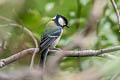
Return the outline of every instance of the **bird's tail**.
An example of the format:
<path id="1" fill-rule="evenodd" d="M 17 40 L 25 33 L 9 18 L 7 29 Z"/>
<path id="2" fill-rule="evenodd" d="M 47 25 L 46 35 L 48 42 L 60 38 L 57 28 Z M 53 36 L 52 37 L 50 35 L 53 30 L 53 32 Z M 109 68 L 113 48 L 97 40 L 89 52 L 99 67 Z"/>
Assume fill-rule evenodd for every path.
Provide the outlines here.
<path id="1" fill-rule="evenodd" d="M 46 58 L 48 52 L 48 48 L 44 50 L 41 52 L 40 64 L 40 68 L 43 68 L 45 66 Z"/>

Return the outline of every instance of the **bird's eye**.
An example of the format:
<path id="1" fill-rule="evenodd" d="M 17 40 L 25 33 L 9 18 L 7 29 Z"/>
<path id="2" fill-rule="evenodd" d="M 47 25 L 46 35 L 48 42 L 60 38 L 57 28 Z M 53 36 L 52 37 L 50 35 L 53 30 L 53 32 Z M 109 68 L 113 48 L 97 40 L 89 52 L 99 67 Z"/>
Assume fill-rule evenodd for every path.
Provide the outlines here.
<path id="1" fill-rule="evenodd" d="M 62 20 L 64 19 L 60 17 L 58 20 L 58 23 L 62 26 L 66 25 L 65 24 L 64 20 Z"/>

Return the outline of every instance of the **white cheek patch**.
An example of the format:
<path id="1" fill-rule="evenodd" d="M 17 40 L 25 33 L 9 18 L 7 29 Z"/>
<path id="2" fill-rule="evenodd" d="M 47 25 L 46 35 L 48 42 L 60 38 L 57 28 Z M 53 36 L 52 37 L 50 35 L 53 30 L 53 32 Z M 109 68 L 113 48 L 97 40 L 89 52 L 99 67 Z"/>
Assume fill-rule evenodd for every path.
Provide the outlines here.
<path id="1" fill-rule="evenodd" d="M 58 22 L 61 26 L 64 26 L 65 24 L 64 20 L 61 18 L 60 19 L 59 17 Z"/>

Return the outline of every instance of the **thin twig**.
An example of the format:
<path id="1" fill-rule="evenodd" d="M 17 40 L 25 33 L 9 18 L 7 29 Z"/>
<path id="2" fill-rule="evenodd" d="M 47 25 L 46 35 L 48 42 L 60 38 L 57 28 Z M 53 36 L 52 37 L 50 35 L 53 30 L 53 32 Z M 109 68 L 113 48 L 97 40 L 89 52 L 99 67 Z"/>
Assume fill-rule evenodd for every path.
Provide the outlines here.
<path id="1" fill-rule="evenodd" d="M 117 73 L 113 76 L 111 80 L 118 80 L 116 79 L 120 76 L 120 72 Z"/>
<path id="2" fill-rule="evenodd" d="M 119 57 L 112 55 L 108 53 L 103 54 L 98 56 L 101 57 L 112 59 L 119 59 Z"/>
<path id="3" fill-rule="evenodd" d="M 57 51 L 60 55 L 60 53 L 64 54 L 61 56 L 66 57 L 82 57 L 95 56 L 105 53 L 116 51 L 120 50 L 120 46 L 114 46 L 116 47 L 104 48 L 106 49 L 93 50 L 89 50 L 75 51 L 71 51 L 57 50 L 59 51 L 55 50 L 51 50 L 50 49 L 49 54 L 57 55 Z M 0 62 L 0 67 L 4 67 L 4 66 L 13 62 L 26 56 L 30 54 L 34 54 L 33 53 L 35 50 L 36 49 L 36 52 L 39 52 L 39 48 L 29 48 L 30 49 L 26 49 L 20 52 L 16 53 L 13 55 L 7 58 L 1 59 Z"/>
<path id="4" fill-rule="evenodd" d="M 33 35 L 31 31 L 25 27 L 21 25 L 14 23 L 15 21 L 5 17 L 1 16 L 0 15 L 0 19 L 2 19 L 10 23 L 6 26 L 11 25 L 11 26 L 20 27 L 18 28 L 22 29 L 26 32 L 27 32 L 29 36 L 30 34 L 30 36 L 34 42 L 35 46 L 35 48 L 38 48 L 38 43 L 36 39 Z M 30 65 L 30 69 L 32 69 L 34 64 L 34 60 L 36 52 L 36 49 L 33 53 L 33 54 Z M 2 25 L 5 26 L 7 25 Z M 0 26 L 2 26 L 1 24 Z"/>
<path id="5" fill-rule="evenodd" d="M 119 28 L 119 33 L 120 31 L 120 14 L 117 6 L 115 2 L 115 0 L 111 0 L 113 6 L 117 16 Z"/>
<path id="6" fill-rule="evenodd" d="M 4 20 L 8 22 L 15 22 L 15 21 L 10 19 L 3 16 L 0 16 L 0 19 Z"/>
<path id="7" fill-rule="evenodd" d="M 18 26 L 19 28 L 23 28 L 23 30 L 24 30 L 30 35 L 33 40 L 35 44 L 35 48 L 38 48 L 38 43 L 36 39 L 33 35 L 31 31 L 25 27 L 22 26 L 18 24 L 10 24 L 8 25 L 14 26 Z M 30 69 L 33 69 L 34 61 L 34 59 L 37 51 L 36 49 L 33 53 L 33 54 L 30 65 Z"/>

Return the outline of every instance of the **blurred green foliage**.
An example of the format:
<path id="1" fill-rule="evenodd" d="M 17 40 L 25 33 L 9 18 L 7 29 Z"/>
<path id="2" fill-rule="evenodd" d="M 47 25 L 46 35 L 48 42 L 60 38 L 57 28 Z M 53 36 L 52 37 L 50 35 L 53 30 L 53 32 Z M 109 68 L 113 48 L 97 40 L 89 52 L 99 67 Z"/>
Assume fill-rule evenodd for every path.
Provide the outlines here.
<path id="1" fill-rule="evenodd" d="M 10 0 L 8 1 L 0 4 L 0 16 L 4 16 L 16 21 L 18 23 L 25 26 L 26 27 L 31 31 L 38 41 L 39 43 L 41 34 L 47 22 L 53 17 L 57 14 L 60 14 L 68 18 L 70 28 L 68 29 L 66 28 L 63 35 L 61 40 L 58 45 L 60 48 L 70 40 L 72 35 L 79 30 L 80 31 L 85 28 L 87 21 L 89 15 L 93 4 L 93 1 L 91 0 L 80 0 L 81 10 L 81 14 L 79 19 L 77 16 L 77 0 Z M 119 36 L 120 34 L 118 30 L 117 19 L 115 12 L 110 2 L 111 1 L 108 1 L 107 6 L 104 11 L 103 17 L 101 19 L 98 25 L 99 26 L 97 34 L 97 42 L 90 48 L 93 49 L 97 49 L 104 48 L 112 46 L 119 45 L 120 43 L 120 38 Z M 22 50 L 30 47 L 34 47 L 33 42 L 29 36 L 21 29 L 21 31 L 19 28 L 15 28 L 8 26 L 3 28 L 0 27 L 0 32 L 3 37 L 1 39 L 3 38 L 8 41 L 7 48 L 7 50 L 5 51 L 1 51 L 0 54 L 1 55 L 0 58 L 4 58 L 11 55 L 16 52 L 18 52 Z M 83 57 L 79 59 L 77 58 L 66 58 L 62 61 L 61 65 L 61 69 L 63 70 L 74 71 L 83 70 L 88 68 L 94 65 L 94 66 L 98 66 L 105 63 L 107 61 L 109 61 L 107 59 L 98 57 Z M 31 56 L 28 57 L 15 63 L 10 65 L 6 68 L 4 69 L 13 69 L 16 67 L 13 67 L 19 65 L 17 66 L 24 65 L 29 66 Z M 37 55 L 35 62 L 37 65 L 39 61 L 39 55 Z M 0 24 L 6 24 L 7 22 L 0 19 Z M 116 0 L 119 9 L 120 11 L 120 1 L 118 0 Z M 114 52 L 111 54 L 119 56 L 119 52 Z M 80 24 L 79 28 L 76 27 L 76 23 L 79 22 Z"/>

